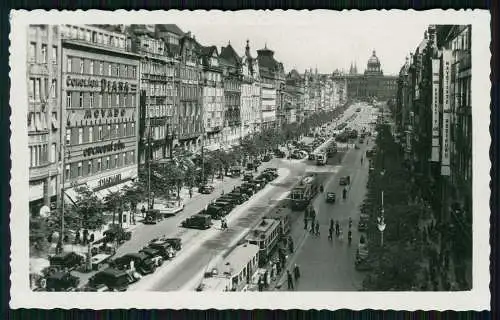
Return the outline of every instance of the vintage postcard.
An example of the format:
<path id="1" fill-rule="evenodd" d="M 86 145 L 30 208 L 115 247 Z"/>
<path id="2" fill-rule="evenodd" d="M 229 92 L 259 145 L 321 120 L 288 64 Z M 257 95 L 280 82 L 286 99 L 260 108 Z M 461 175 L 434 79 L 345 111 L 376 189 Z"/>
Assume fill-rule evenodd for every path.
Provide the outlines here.
<path id="1" fill-rule="evenodd" d="M 487 11 L 251 11 L 88 11 L 12 11 L 10 53 L 12 154 L 11 207 L 11 308 L 184 308 L 306 309 L 489 310 L 489 221 L 490 17 Z"/>

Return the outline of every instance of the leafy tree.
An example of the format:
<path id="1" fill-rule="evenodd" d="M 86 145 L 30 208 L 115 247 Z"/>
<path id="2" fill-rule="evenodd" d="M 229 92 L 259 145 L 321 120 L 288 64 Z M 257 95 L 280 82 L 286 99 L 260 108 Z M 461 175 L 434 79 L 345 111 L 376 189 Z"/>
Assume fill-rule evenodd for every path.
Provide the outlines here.
<path id="1" fill-rule="evenodd" d="M 111 192 L 105 197 L 106 205 L 107 210 L 111 211 L 113 215 L 112 218 L 112 224 L 115 225 L 116 223 L 116 217 L 117 213 L 120 218 L 119 223 L 121 225 L 123 220 L 122 219 L 121 215 L 123 211 L 124 200 L 125 201 L 126 201 L 124 197 L 123 192 L 119 191 L 115 191 L 117 192 Z"/>
<path id="2" fill-rule="evenodd" d="M 84 229 L 93 230 L 99 229 L 105 224 L 103 212 L 104 205 L 102 200 L 85 184 L 81 186 L 76 188 L 75 191 L 77 192 L 76 201 L 73 206 L 73 209 L 76 213 L 81 223 L 80 227 Z"/>
<path id="3" fill-rule="evenodd" d="M 41 255 L 46 251 L 48 247 L 48 243 L 47 238 L 50 232 L 47 226 L 47 223 L 45 219 L 39 216 L 34 217 L 32 216 L 30 217 L 29 228 L 30 254 L 36 256 Z"/>

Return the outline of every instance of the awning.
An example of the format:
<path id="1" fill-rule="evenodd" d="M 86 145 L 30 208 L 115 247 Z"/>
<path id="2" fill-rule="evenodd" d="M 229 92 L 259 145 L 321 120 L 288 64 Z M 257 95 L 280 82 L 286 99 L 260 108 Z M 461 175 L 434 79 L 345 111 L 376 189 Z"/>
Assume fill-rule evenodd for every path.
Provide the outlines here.
<path id="1" fill-rule="evenodd" d="M 121 190 L 125 187 L 128 186 L 132 186 L 133 182 L 130 180 L 127 181 L 113 186 L 108 187 L 108 188 L 95 191 L 96 195 L 101 199 L 105 199 L 109 194 L 117 192 Z"/>

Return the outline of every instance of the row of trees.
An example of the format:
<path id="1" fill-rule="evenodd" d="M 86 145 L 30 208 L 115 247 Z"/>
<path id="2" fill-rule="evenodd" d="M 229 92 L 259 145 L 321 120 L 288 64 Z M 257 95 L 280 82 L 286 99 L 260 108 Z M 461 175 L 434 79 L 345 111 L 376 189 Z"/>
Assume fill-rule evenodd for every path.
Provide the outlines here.
<path id="1" fill-rule="evenodd" d="M 423 280 L 421 276 L 424 272 L 422 263 L 423 257 L 428 251 L 418 224 L 430 209 L 421 203 L 413 201 L 409 173 L 404 165 L 403 152 L 401 148 L 393 139 L 389 126 L 381 125 L 377 128 L 378 134 L 376 141 L 376 156 L 372 159 L 374 169 L 370 174 L 367 187 L 367 195 L 361 207 L 361 212 L 369 215 L 372 222 L 367 233 L 371 260 L 374 269 L 369 273 L 364 282 L 364 289 L 372 291 L 381 291 L 394 290 L 398 291 L 422 289 Z M 381 216 L 382 202 L 382 190 L 384 194 L 384 218 L 386 226 L 383 235 L 384 239 L 383 246 L 381 246 L 381 234 L 377 228 L 377 218 Z"/>

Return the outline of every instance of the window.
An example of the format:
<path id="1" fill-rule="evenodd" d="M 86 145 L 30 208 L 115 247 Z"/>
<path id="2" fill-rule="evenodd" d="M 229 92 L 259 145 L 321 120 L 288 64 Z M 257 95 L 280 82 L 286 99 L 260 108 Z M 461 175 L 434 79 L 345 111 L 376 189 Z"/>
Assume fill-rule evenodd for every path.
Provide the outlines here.
<path id="1" fill-rule="evenodd" d="M 51 145 L 50 156 L 50 162 L 52 162 L 52 163 L 56 162 L 56 154 L 57 156 L 56 147 L 56 143 L 52 143 Z"/>
<path id="2" fill-rule="evenodd" d="M 95 93 L 91 92 L 89 94 L 89 107 L 92 108 L 94 107 L 94 94 Z"/>
<path id="3" fill-rule="evenodd" d="M 115 106 L 119 106 L 119 94 L 117 94 L 119 93 L 115 94 Z"/>
<path id="4" fill-rule="evenodd" d="M 127 165 L 127 153 L 126 152 L 121 156 L 123 156 L 123 160 L 122 164 L 125 165 Z"/>
<path id="5" fill-rule="evenodd" d="M 71 92 L 66 92 L 66 107 L 68 108 L 72 108 Z"/>
<path id="6" fill-rule="evenodd" d="M 112 75 L 112 65 L 110 64 L 108 64 L 108 71 L 107 75 L 110 76 Z"/>
<path id="7" fill-rule="evenodd" d="M 88 174 L 90 175 L 92 173 L 93 165 L 92 160 L 89 160 L 88 163 Z"/>
<path id="8" fill-rule="evenodd" d="M 128 65 L 125 65 L 124 68 L 124 75 L 125 77 L 129 77 L 128 72 Z"/>
<path id="9" fill-rule="evenodd" d="M 98 98 L 99 102 L 98 100 L 99 105 L 97 107 L 103 108 L 101 107 L 103 107 L 103 97 L 102 93 L 98 93 Z"/>
<path id="10" fill-rule="evenodd" d="M 34 78 L 30 78 L 29 82 L 28 95 L 30 99 L 34 100 L 35 88 L 35 80 Z"/>
<path id="11" fill-rule="evenodd" d="M 135 123 L 131 123 L 131 131 L 130 135 L 132 136 L 135 135 Z"/>
<path id="12" fill-rule="evenodd" d="M 113 167 L 116 168 L 118 167 L 118 156 L 116 153 L 114 156 Z"/>
<path id="13" fill-rule="evenodd" d="M 108 92 L 107 97 L 108 102 L 107 100 L 107 106 L 110 107 L 111 107 L 111 103 L 112 99 L 111 98 L 111 93 L 110 95 Z"/>
<path id="14" fill-rule="evenodd" d="M 104 68 L 102 60 L 100 63 L 99 61 L 99 75 L 103 75 Z"/>
<path id="15" fill-rule="evenodd" d="M 102 142 L 103 138 L 103 130 L 102 126 L 99 126 L 98 129 L 98 140 L 101 140 Z"/>
<path id="16" fill-rule="evenodd" d="M 47 63 L 47 46 L 46 44 L 42 44 L 41 49 L 42 63 Z"/>
<path id="17" fill-rule="evenodd" d="M 80 92 L 79 95 L 79 107 L 82 108 L 83 108 L 83 92 Z"/>
<path id="18" fill-rule="evenodd" d="M 57 86 L 57 81 L 58 80 L 54 79 L 53 78 L 50 90 L 50 94 L 51 98 L 56 98 Z"/>
<path id="19" fill-rule="evenodd" d="M 80 162 L 82 161 L 78 162 L 77 169 L 77 176 L 80 177 L 82 176 L 82 162 Z"/>
<path id="20" fill-rule="evenodd" d="M 111 134 L 111 125 L 107 125 L 107 137 L 105 138 L 110 138 Z"/>
<path id="21" fill-rule="evenodd" d="M 78 128 L 78 144 L 82 144 L 83 142 L 83 128 Z"/>
<path id="22" fill-rule="evenodd" d="M 109 169 L 110 167 L 110 156 L 107 156 L 105 159 L 105 165 L 104 169 Z"/>
<path id="23" fill-rule="evenodd" d="M 84 59 L 82 59 L 84 58 L 80 59 L 80 71 L 78 71 L 82 74 L 84 74 Z"/>
<path id="24" fill-rule="evenodd" d="M 119 137 L 120 135 L 119 124 L 116 124 L 115 127 L 115 131 L 114 133 L 116 137 Z"/>
<path id="25" fill-rule="evenodd" d="M 34 98 L 36 101 L 40 100 L 40 88 L 41 84 L 40 83 L 40 79 L 35 79 L 35 93 Z"/>
<path id="26" fill-rule="evenodd" d="M 97 172 L 101 171 L 102 169 L 102 162 L 101 158 L 98 158 L 97 161 Z"/>
<path id="27" fill-rule="evenodd" d="M 89 74 L 92 75 L 94 74 L 94 60 L 91 60 L 90 63 L 89 70 Z"/>
<path id="28" fill-rule="evenodd" d="M 29 46 L 29 61 L 33 62 L 36 61 L 36 43 L 32 42 L 31 42 Z"/>
<path id="29" fill-rule="evenodd" d="M 120 76 L 120 64 L 116 65 L 116 74 L 119 78 Z"/>
<path id="30" fill-rule="evenodd" d="M 69 180 L 70 178 L 70 166 L 68 163 L 65 167 L 65 180 Z"/>
<path id="31" fill-rule="evenodd" d="M 135 152 L 134 151 L 130 151 L 131 159 L 131 163 L 135 163 Z"/>
<path id="32" fill-rule="evenodd" d="M 67 60 L 67 67 L 66 69 L 68 70 L 65 70 L 69 73 L 72 72 L 72 58 L 68 57 Z"/>
<path id="33" fill-rule="evenodd" d="M 89 127 L 88 132 L 88 142 L 93 142 L 93 127 L 91 127 L 93 126 Z"/>

